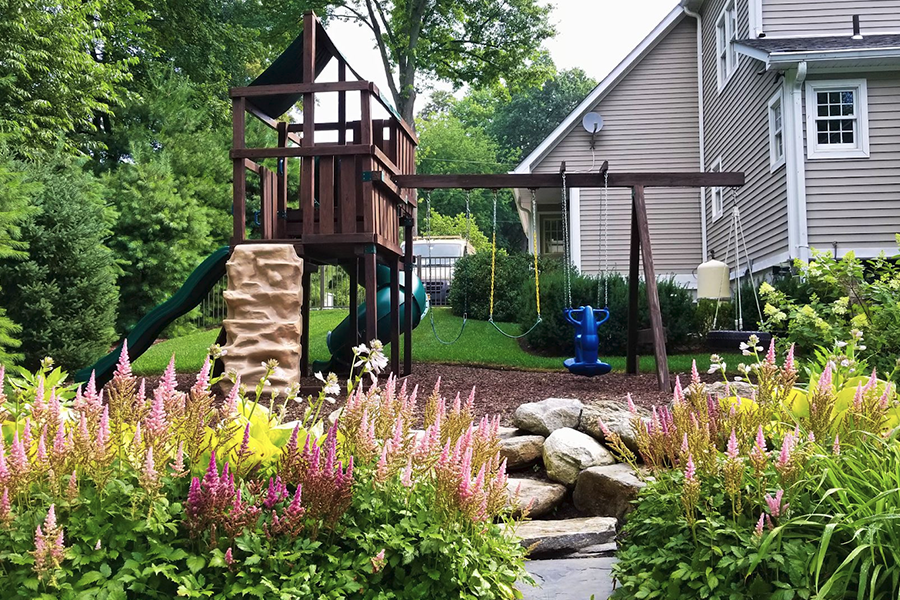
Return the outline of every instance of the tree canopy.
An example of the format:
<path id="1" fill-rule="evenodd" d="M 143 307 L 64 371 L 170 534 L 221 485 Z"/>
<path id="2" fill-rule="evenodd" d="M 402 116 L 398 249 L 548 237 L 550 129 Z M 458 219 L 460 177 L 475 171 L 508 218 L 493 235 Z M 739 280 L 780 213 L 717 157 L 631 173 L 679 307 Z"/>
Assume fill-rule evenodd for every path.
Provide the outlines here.
<path id="1" fill-rule="evenodd" d="M 540 60 L 545 54 L 541 48 L 542 42 L 556 33 L 548 18 L 551 8 L 540 4 L 535 0 L 342 0 L 335 14 L 362 24 L 372 31 L 381 57 L 393 100 L 402 117 L 412 124 L 417 97 L 426 86 L 435 81 L 445 81 L 457 88 L 464 86 L 480 88 L 503 82 L 507 85 L 538 82 L 545 74 L 546 61 Z"/>

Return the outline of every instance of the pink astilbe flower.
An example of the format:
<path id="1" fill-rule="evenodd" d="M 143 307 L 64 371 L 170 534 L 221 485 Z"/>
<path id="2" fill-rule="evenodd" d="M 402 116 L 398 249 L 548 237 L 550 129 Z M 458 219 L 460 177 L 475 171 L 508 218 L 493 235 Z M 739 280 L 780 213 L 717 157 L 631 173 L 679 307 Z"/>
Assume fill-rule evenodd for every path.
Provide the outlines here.
<path id="1" fill-rule="evenodd" d="M 754 534 L 757 538 L 761 538 L 764 532 L 765 520 L 766 514 L 762 513 L 756 525 L 754 530 Z"/>
<path id="2" fill-rule="evenodd" d="M 876 388 L 878 382 L 876 370 L 874 367 L 870 377 L 867 381 L 863 389 L 863 393 L 867 393 Z"/>
<path id="3" fill-rule="evenodd" d="M 94 550 L 97 551 L 101 550 L 102 546 L 101 541 L 102 540 L 98 539 L 94 547 Z"/>
<path id="4" fill-rule="evenodd" d="M 687 433 L 684 433 L 683 435 L 681 447 L 681 453 L 684 454 L 688 454 L 689 452 L 689 442 Z"/>
<path id="5" fill-rule="evenodd" d="M 630 413 L 634 414 L 638 413 L 635 405 L 633 401 L 631 393 L 628 393 L 626 397 L 628 409 Z"/>
<path id="6" fill-rule="evenodd" d="M 695 480 L 696 476 L 696 471 L 694 463 L 692 454 L 689 453 L 685 469 L 685 479 L 689 481 Z"/>
<path id="7" fill-rule="evenodd" d="M 676 375 L 676 379 L 673 396 L 673 403 L 676 405 L 682 404 L 685 400 L 683 389 L 680 381 L 680 377 Z"/>
<path id="8" fill-rule="evenodd" d="M 863 408 L 863 402 L 864 392 L 862 384 L 858 384 L 856 388 L 853 400 L 853 406 L 854 410 L 858 413 L 862 412 Z"/>
<path id="9" fill-rule="evenodd" d="M 10 464 L 12 475 L 17 478 L 21 477 L 28 473 L 30 467 L 26 452 L 25 445 L 19 438 L 18 429 L 14 433 L 11 448 Z"/>
<path id="10" fill-rule="evenodd" d="M 796 441 L 796 437 L 792 434 L 785 434 L 779 456 L 775 464 L 776 469 L 784 476 L 791 470 L 792 465 L 791 461 Z"/>
<path id="11" fill-rule="evenodd" d="M 66 495 L 68 500 L 71 502 L 75 500 L 78 496 L 78 487 L 77 476 L 76 471 L 73 470 L 68 482 Z"/>
<path id="12" fill-rule="evenodd" d="M 113 379 L 114 382 L 121 382 L 135 379 L 132 372 L 128 348 L 127 339 L 124 339 L 122 345 Z"/>
<path id="13" fill-rule="evenodd" d="M 412 460 L 412 456 L 410 456 L 404 469 L 401 479 L 401 484 L 407 488 L 412 487 L 412 475 L 413 469 Z"/>
<path id="14" fill-rule="evenodd" d="M 762 425 L 759 425 L 755 441 L 755 447 L 763 454 L 767 452 L 767 449 L 765 441 Z"/>
<path id="15" fill-rule="evenodd" d="M 267 494 L 263 504 L 266 509 L 270 509 L 288 496 L 287 488 L 279 476 L 269 479 Z"/>
<path id="16" fill-rule="evenodd" d="M 233 385 L 223 404 L 222 410 L 226 418 L 234 418 L 238 413 L 239 391 L 241 383 L 241 379 L 240 375 L 237 375 Z"/>
<path id="17" fill-rule="evenodd" d="M 733 460 L 738 458 L 739 453 L 738 442 L 736 436 L 735 430 L 733 427 L 728 441 L 727 448 L 727 452 L 728 458 Z"/>
<path id="18" fill-rule="evenodd" d="M 7 487 L 3 487 L 2 495 L 0 495 L 0 526 L 7 527 L 13 522 L 13 516 L 11 510 L 11 505 L 9 497 L 9 492 Z"/>
<path id="19" fill-rule="evenodd" d="M 817 387 L 820 393 L 827 393 L 831 391 L 832 383 L 832 371 L 831 366 L 832 365 L 828 364 L 820 376 Z"/>
<path id="20" fill-rule="evenodd" d="M 144 421 L 144 429 L 151 439 L 158 439 L 166 433 L 168 429 L 168 422 L 165 407 L 165 395 L 158 389 L 153 398 L 150 410 Z"/>
<path id="21" fill-rule="evenodd" d="M 770 515 L 776 518 L 786 513 L 789 507 L 789 504 L 782 504 L 784 491 L 779 488 L 774 498 L 768 493 L 764 498 L 768 507 Z"/>
<path id="22" fill-rule="evenodd" d="M 476 390 L 476 386 L 473 386 L 467 399 L 465 406 L 465 410 L 471 413 L 474 411 L 474 402 Z"/>
<path id="23" fill-rule="evenodd" d="M 67 451 L 68 447 L 64 425 L 61 421 L 58 426 L 52 449 L 52 455 L 55 460 L 59 461 L 63 459 Z"/>
<path id="24" fill-rule="evenodd" d="M 701 384 L 701 380 L 697 366 L 696 360 L 692 360 L 691 376 L 691 380 L 692 384 L 697 385 Z"/>
<path id="25" fill-rule="evenodd" d="M 55 505 L 51 504 L 43 525 L 38 526 L 35 533 L 34 569 L 40 580 L 48 573 L 60 567 L 65 551 L 63 530 L 56 524 Z"/>
<path id="26" fill-rule="evenodd" d="M 795 345 L 792 343 L 788 351 L 783 368 L 785 372 L 790 373 L 796 373 L 795 358 Z"/>
<path id="27" fill-rule="evenodd" d="M 840 449 L 841 451 L 839 435 L 840 434 L 836 434 L 835 437 L 832 448 L 833 455 L 837 456 L 840 455 Z"/>
<path id="28" fill-rule="evenodd" d="M 383 548 L 380 552 L 371 558 L 372 570 L 373 573 L 376 573 L 381 570 L 385 563 L 385 551 Z"/>
<path id="29" fill-rule="evenodd" d="M 184 461 L 184 441 L 179 441 L 175 460 L 172 466 L 173 476 L 179 477 L 187 473 L 186 472 Z"/>
<path id="30" fill-rule="evenodd" d="M 194 394 L 199 394 L 205 393 L 209 390 L 210 382 L 211 362 L 208 354 L 202 367 L 197 376 L 196 381 L 191 390 Z"/>
<path id="31" fill-rule="evenodd" d="M 880 399 L 879 405 L 882 410 L 887 410 L 890 404 L 890 400 L 892 396 L 893 392 L 893 384 L 889 382 L 885 384 L 885 389 Z"/>
<path id="32" fill-rule="evenodd" d="M 149 491 L 155 491 L 159 484 L 159 473 L 156 471 L 152 445 L 147 450 L 141 474 L 139 479 L 142 486 Z"/>
<path id="33" fill-rule="evenodd" d="M 386 481 L 389 475 L 389 457 L 391 449 L 391 440 L 386 440 L 383 445 L 380 457 L 376 467 L 376 473 L 375 480 L 379 483 Z"/>
<path id="34" fill-rule="evenodd" d="M 226 551 L 224 555 L 224 561 L 226 565 L 230 568 L 234 563 L 233 552 L 231 546 Z"/>
<path id="35" fill-rule="evenodd" d="M 769 365 L 773 366 L 776 364 L 775 347 L 775 338 L 772 336 L 766 357 L 765 361 Z"/>
<path id="36" fill-rule="evenodd" d="M 109 421 L 109 410 L 108 405 L 104 405 L 101 415 L 96 437 L 95 451 L 97 458 L 104 460 L 109 452 L 110 437 L 111 435 Z"/>
<path id="37" fill-rule="evenodd" d="M 62 404 L 57 394 L 55 388 L 52 388 L 50 394 L 50 398 L 48 407 L 50 416 L 50 422 L 56 424 L 62 424 L 62 419 L 61 415 L 62 411 Z"/>

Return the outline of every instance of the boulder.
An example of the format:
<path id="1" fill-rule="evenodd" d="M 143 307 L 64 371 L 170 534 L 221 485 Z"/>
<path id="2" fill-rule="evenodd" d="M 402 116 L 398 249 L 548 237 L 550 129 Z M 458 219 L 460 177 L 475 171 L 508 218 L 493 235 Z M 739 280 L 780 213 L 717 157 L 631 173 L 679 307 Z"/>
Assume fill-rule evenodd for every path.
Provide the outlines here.
<path id="1" fill-rule="evenodd" d="M 573 500 L 577 509 L 583 513 L 594 516 L 614 517 L 621 522 L 624 517 L 633 507 L 632 502 L 637 498 L 639 491 L 646 485 L 635 474 L 632 468 L 625 464 L 590 467 L 579 474 L 573 495 Z"/>
<path id="2" fill-rule="evenodd" d="M 543 447 L 545 439 L 543 436 L 535 435 L 524 435 L 507 438 L 500 440 L 500 448 L 501 458 L 507 458 L 507 469 L 521 469 L 532 465 L 542 457 Z"/>
<path id="3" fill-rule="evenodd" d="M 523 404 L 517 408 L 513 420 L 515 426 L 534 434 L 546 436 L 561 428 L 573 428 L 577 426 L 583 405 L 578 399 L 549 398 L 542 401 Z"/>
<path id="4" fill-rule="evenodd" d="M 611 400 L 602 400 L 585 406 L 577 429 L 592 436 L 602 442 L 606 440 L 599 424 L 600 418 L 612 432 L 617 433 L 628 448 L 634 452 L 638 452 L 636 439 L 632 425 L 632 421 L 635 415 L 631 413 L 625 403 Z M 649 415 L 646 410 L 638 409 L 638 414 L 643 419 L 649 419 Z"/>
<path id="5" fill-rule="evenodd" d="M 543 458 L 548 477 L 553 480 L 568 485 L 573 485 L 576 481 L 580 472 L 594 466 L 614 464 L 616 460 L 606 448 L 590 436 L 571 428 L 563 428 L 555 431 L 546 439 L 543 449 Z"/>
<path id="6" fill-rule="evenodd" d="M 498 428 L 498 439 L 506 439 L 518 435 L 526 434 L 528 432 L 524 432 L 515 427 L 508 427 L 502 426 Z"/>
<path id="7" fill-rule="evenodd" d="M 708 394 L 715 398 L 723 398 L 737 395 L 743 398 L 749 398 L 753 395 L 754 386 L 746 382 L 736 382 L 732 381 L 727 383 L 728 390 L 726 390 L 726 382 L 722 381 L 706 385 L 706 390 Z"/>
<path id="8" fill-rule="evenodd" d="M 516 529 L 516 534 L 521 540 L 522 545 L 531 549 L 529 555 L 531 557 L 559 556 L 577 552 L 582 549 L 612 542 L 616 534 L 616 519 L 609 517 L 589 517 L 572 519 L 522 522 Z"/>
<path id="9" fill-rule="evenodd" d="M 507 483 L 508 507 L 519 507 L 519 512 L 530 505 L 528 517 L 538 517 L 544 515 L 552 511 L 564 498 L 567 490 L 565 486 L 555 483 L 531 479 L 510 478 Z"/>

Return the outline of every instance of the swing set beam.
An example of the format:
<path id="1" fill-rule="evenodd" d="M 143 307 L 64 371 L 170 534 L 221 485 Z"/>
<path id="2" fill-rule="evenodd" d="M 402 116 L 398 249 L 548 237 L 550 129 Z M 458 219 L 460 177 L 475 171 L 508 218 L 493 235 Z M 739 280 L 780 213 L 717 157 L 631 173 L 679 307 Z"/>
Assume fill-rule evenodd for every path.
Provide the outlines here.
<path id="1" fill-rule="evenodd" d="M 643 266 L 656 362 L 657 379 L 660 391 L 669 392 L 671 387 L 665 343 L 665 330 L 663 325 L 651 245 L 644 190 L 651 187 L 703 188 L 708 187 L 739 187 L 745 184 L 744 172 L 695 172 L 673 173 L 667 172 L 621 173 L 608 172 L 608 162 L 604 161 L 597 172 L 566 173 L 565 161 L 561 164 L 560 173 L 526 174 L 493 174 L 399 175 L 389 178 L 399 189 L 525 189 L 558 188 L 562 185 L 562 172 L 567 187 L 588 188 L 601 188 L 605 186 L 632 189 L 631 235 L 629 269 L 629 307 L 627 320 L 626 371 L 630 375 L 638 373 L 639 269 Z"/>

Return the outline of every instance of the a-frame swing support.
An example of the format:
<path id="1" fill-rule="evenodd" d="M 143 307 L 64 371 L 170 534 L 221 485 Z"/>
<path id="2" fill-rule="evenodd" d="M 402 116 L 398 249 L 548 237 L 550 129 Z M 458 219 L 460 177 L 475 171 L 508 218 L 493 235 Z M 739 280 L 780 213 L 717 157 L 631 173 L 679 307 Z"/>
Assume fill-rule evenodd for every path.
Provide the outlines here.
<path id="1" fill-rule="evenodd" d="M 639 268 L 642 261 L 653 336 L 659 389 L 666 392 L 671 390 L 664 332 L 650 238 L 650 231 L 645 199 L 645 189 L 649 187 L 681 187 L 694 188 L 743 186 L 745 182 L 744 174 L 739 172 L 681 173 L 652 172 L 644 173 L 608 173 L 608 181 L 603 180 L 609 168 L 606 160 L 597 173 L 566 173 L 567 186 L 571 188 L 602 188 L 606 182 L 609 187 L 632 188 L 632 209 L 629 269 L 629 299 L 626 373 L 636 374 L 638 370 L 637 353 L 639 289 Z M 387 174 L 371 173 L 371 178 L 400 189 L 432 189 L 447 188 L 470 189 L 532 189 L 561 187 L 561 176 L 556 174 L 471 174 L 449 175 L 398 175 L 391 178 Z M 565 172 L 565 163 L 561 164 L 561 172 Z"/>

